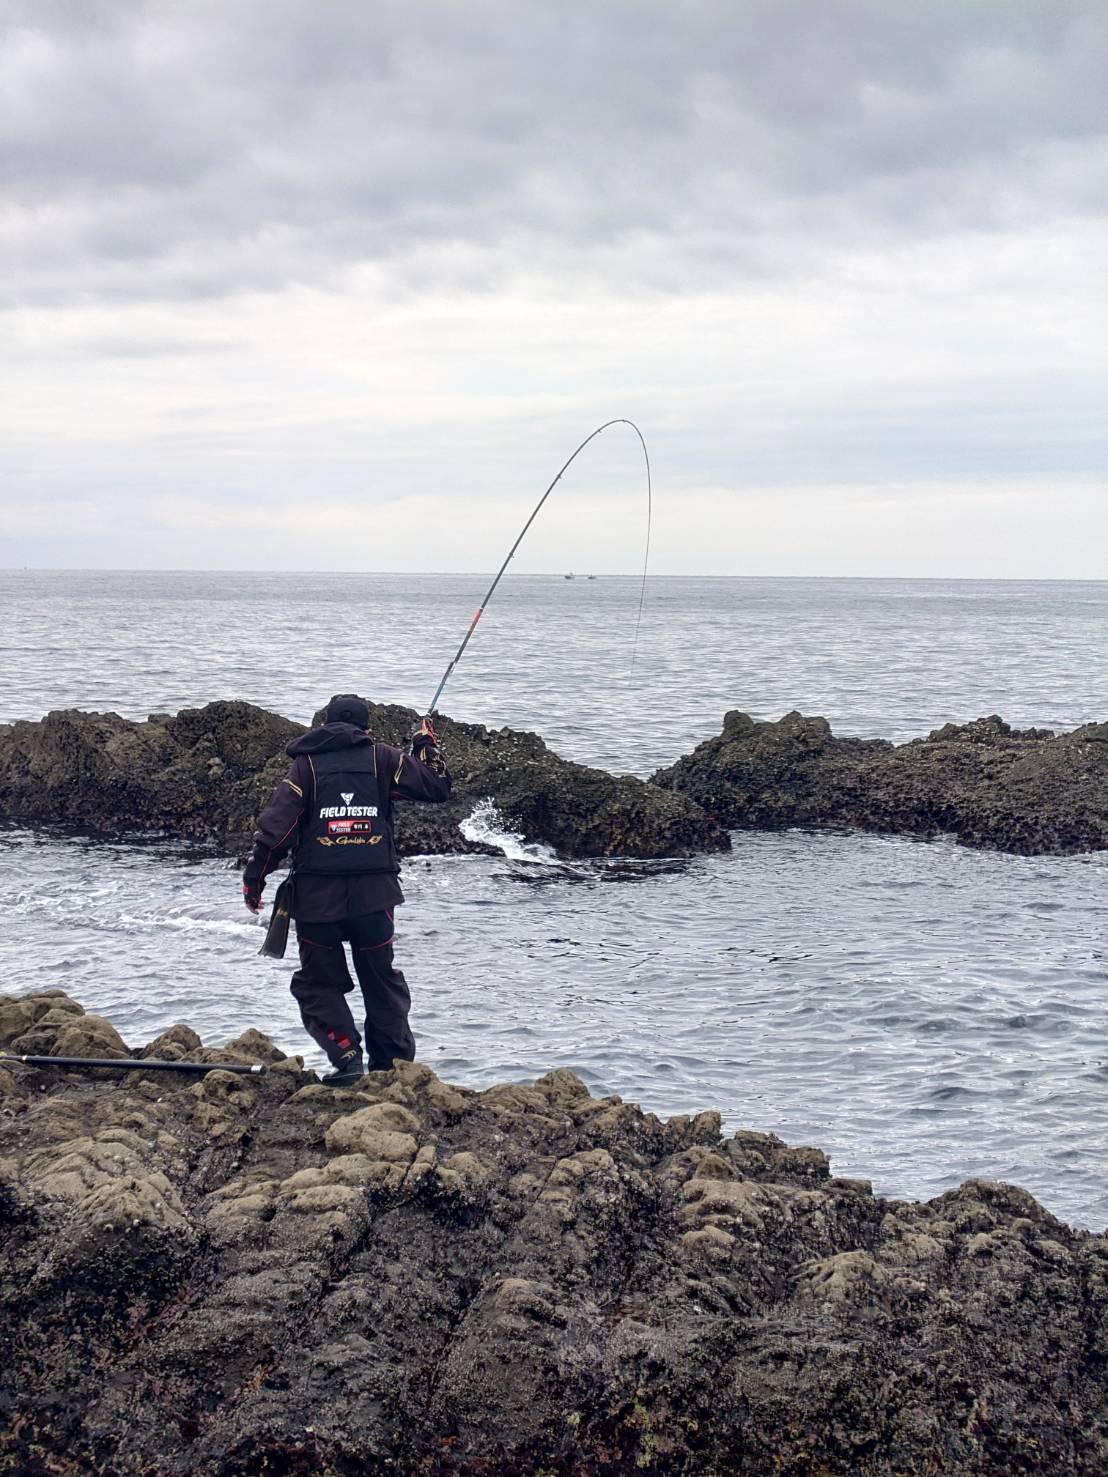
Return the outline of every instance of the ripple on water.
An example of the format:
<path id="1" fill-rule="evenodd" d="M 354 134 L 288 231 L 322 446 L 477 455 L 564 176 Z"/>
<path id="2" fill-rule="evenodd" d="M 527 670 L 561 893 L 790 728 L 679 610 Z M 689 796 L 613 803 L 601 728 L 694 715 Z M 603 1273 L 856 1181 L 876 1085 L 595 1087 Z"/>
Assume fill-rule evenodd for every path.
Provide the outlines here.
<path id="1" fill-rule="evenodd" d="M 879 1193 L 916 1197 L 939 1193 L 969 1174 L 1015 1178 L 1066 1219 L 1100 1227 L 1108 1220 L 1108 1037 L 1101 919 L 1108 858 L 1025 859 L 887 838 L 787 832 L 736 834 L 734 853 L 665 869 L 579 866 L 571 878 L 553 865 L 546 885 L 494 858 L 440 858 L 407 866 L 408 905 L 398 917 L 398 960 L 411 982 L 420 1055 L 446 1077 L 477 1087 L 569 1066 L 596 1092 L 617 1092 L 662 1115 L 717 1107 L 729 1129 L 752 1126 L 832 1152 L 835 1172 L 871 1178 Z M 0 835 L 0 875 L 11 904 L 6 941 L 9 974 L 23 987 L 45 979 L 112 1017 L 128 1040 L 141 1041 L 180 1019 L 217 1042 L 259 1023 L 287 1048 L 319 1061 L 300 1027 L 287 983 L 295 962 L 258 959 L 261 923 L 242 914 L 234 870 L 179 847 L 74 845 L 10 832 Z M 1012 905 L 1031 871 L 1036 891 L 1062 906 L 1034 910 Z M 884 887 L 879 915 L 871 900 Z"/>

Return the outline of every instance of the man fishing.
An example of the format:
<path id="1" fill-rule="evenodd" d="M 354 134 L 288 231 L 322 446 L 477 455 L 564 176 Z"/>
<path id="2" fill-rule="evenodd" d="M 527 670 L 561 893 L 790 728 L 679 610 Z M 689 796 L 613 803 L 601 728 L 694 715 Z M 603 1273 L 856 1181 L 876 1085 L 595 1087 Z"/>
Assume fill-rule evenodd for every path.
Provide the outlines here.
<path id="1" fill-rule="evenodd" d="M 296 926 L 300 963 L 290 982 L 305 1028 L 326 1053 L 335 1070 L 321 1079 L 334 1087 L 355 1084 L 367 1070 L 386 1070 L 395 1058 L 413 1060 L 416 1046 L 408 1024 L 410 994 L 403 974 L 393 967 L 393 909 L 404 900 L 398 879 L 400 867 L 392 830 L 393 800 L 437 803 L 449 798 L 452 782 L 430 722 L 425 719 L 413 735 L 411 755 L 371 737 L 367 703 L 354 695 L 333 696 L 325 711 L 325 722 L 294 741 L 286 749 L 293 762 L 260 817 L 243 877 L 243 901 L 252 914 L 259 912 L 266 876 L 294 848 L 291 914 Z M 364 1048 L 345 996 L 354 989 L 343 946 L 348 940 L 365 1006 Z"/>

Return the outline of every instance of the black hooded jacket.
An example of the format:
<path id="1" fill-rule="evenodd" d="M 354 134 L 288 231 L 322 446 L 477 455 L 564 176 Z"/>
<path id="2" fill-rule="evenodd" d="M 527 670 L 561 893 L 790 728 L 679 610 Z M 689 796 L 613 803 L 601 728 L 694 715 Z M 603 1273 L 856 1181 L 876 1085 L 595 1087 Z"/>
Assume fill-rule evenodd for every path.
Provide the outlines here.
<path id="1" fill-rule="evenodd" d="M 390 821 L 393 802 L 398 799 L 432 803 L 444 802 L 451 793 L 451 779 L 441 756 L 425 762 L 388 744 L 376 742 L 371 735 L 349 723 L 335 722 L 311 730 L 289 745 L 287 751 L 293 762 L 259 818 L 252 851 L 243 874 L 244 887 L 260 894 L 267 876 L 298 843 L 304 818 L 311 813 L 314 798 L 311 756 L 365 744 L 375 744 L 377 770 L 384 788 L 388 776 L 387 802 Z M 338 876 L 301 875 L 295 880 L 292 913 L 298 921 L 332 921 L 390 909 L 404 901 L 396 874 L 377 872 L 362 875 Z"/>

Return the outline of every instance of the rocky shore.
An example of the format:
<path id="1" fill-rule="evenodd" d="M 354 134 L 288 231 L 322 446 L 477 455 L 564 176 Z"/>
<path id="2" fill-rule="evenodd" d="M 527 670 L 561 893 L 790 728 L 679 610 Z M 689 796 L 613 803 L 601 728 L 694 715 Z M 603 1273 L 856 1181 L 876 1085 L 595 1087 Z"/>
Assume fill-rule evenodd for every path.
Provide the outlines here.
<path id="1" fill-rule="evenodd" d="M 476 1092 L 447 1085 L 421 1064 L 402 1064 L 349 1092 L 328 1090 L 255 1030 L 214 1051 L 181 1024 L 131 1054 L 267 1064 L 264 1076 L 69 1072 L 0 1065 L 0 1471 L 39 1477 L 244 1477 L 258 1473 L 595 1474 L 836 1474 L 865 1477 L 1022 1473 L 1101 1474 L 1108 1469 L 1108 1237 L 1068 1229 L 1019 1188 L 974 1180 L 923 1205 L 881 1199 L 863 1182 L 833 1177 L 824 1153 L 749 1130 L 722 1137 L 715 1112 L 662 1121 L 617 1098 L 595 1099 L 569 1070 Z M 0 1000 L 0 1040 L 23 1052 L 109 1056 L 128 1051 L 113 1027 L 58 991 Z"/>
<path id="2" fill-rule="evenodd" d="M 156 833 L 208 841 L 230 852 L 248 851 L 254 820 L 287 767 L 286 744 L 305 731 L 304 726 L 243 702 L 218 702 L 137 723 L 115 715 L 64 711 L 0 728 L 0 820 L 65 828 L 93 834 Z M 559 758 L 534 734 L 440 719 L 437 726 L 455 779 L 455 794 L 446 806 L 398 806 L 397 840 L 403 855 L 494 851 L 464 837 L 458 826 L 481 801 L 492 800 L 511 826 L 528 841 L 545 842 L 567 857 L 678 857 L 730 849 L 728 833 L 688 796 L 629 776 L 616 776 Z M 371 727 L 379 740 L 403 746 L 419 718 L 412 709 L 370 703 Z"/>
<path id="3" fill-rule="evenodd" d="M 654 773 L 651 782 L 698 801 L 721 825 L 734 828 L 836 827 L 924 836 L 953 833 L 964 844 L 1029 855 L 1076 853 L 1108 848 L 1108 723 L 1091 723 L 1059 736 L 1048 730 L 1014 730 L 996 714 L 961 726 L 948 724 L 919 739 L 896 746 L 887 741 L 835 737 L 825 718 L 792 712 L 777 722 L 757 722 L 744 712 L 728 712 L 721 733 L 672 766 Z"/>
<path id="4" fill-rule="evenodd" d="M 838 827 L 924 836 L 950 833 L 966 844 L 1026 854 L 1064 854 L 1108 848 L 1108 723 L 1091 723 L 1061 736 L 1045 730 L 1013 730 L 997 716 L 942 728 L 908 744 L 834 736 L 825 718 L 791 713 L 776 722 L 757 722 L 741 712 L 729 712 L 720 735 L 646 781 L 572 763 L 551 752 L 539 735 L 442 719 L 439 726 L 455 779 L 455 795 L 446 807 L 402 807 L 397 830 L 404 854 L 491 850 L 458 828 L 481 801 L 492 801 L 507 824 L 529 841 L 545 842 L 564 857 L 683 857 L 728 849 L 731 828 Z M 244 702 L 218 702 L 137 723 L 112 714 L 64 711 L 0 728 L 0 821 L 107 835 L 154 833 L 203 840 L 234 854 L 247 849 L 254 818 L 287 765 L 284 748 L 304 727 Z M 370 703 L 372 726 L 379 739 L 402 745 L 418 717 L 412 709 Z"/>

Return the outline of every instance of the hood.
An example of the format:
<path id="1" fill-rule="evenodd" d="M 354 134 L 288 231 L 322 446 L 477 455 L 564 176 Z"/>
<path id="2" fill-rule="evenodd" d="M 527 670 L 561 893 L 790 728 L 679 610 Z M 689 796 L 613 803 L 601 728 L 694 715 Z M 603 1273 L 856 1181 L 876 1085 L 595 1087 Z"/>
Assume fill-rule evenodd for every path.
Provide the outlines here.
<path id="1" fill-rule="evenodd" d="M 312 729 L 289 744 L 286 752 L 291 757 L 310 755 L 352 747 L 374 741 L 371 735 L 348 722 L 334 722 Z"/>

